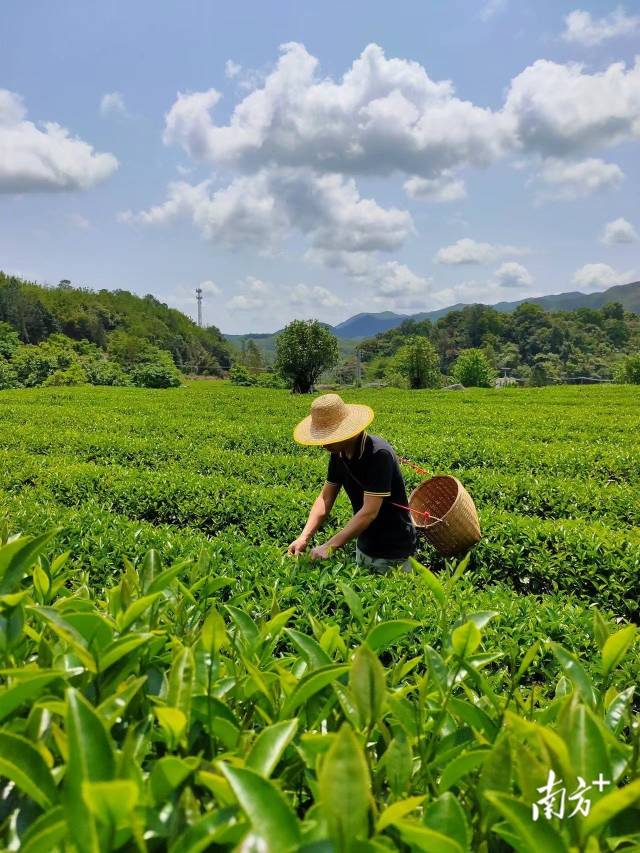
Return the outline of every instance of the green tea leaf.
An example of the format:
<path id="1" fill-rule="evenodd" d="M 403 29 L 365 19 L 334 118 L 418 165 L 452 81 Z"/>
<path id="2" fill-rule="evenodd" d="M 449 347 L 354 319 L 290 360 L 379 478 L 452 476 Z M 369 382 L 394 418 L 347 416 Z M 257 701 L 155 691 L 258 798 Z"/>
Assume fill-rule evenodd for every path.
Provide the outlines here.
<path id="1" fill-rule="evenodd" d="M 12 714 L 16 709 L 42 695 L 48 685 L 65 677 L 64 672 L 39 674 L 37 669 L 34 675 L 10 687 L 0 691 L 0 722 Z"/>
<path id="2" fill-rule="evenodd" d="M 20 537 L 0 547 L 0 595 L 15 592 L 23 577 L 32 566 L 48 544 L 60 531 L 56 528 L 35 537 L 28 536 Z"/>
<path id="3" fill-rule="evenodd" d="M 633 643 L 637 630 L 635 625 L 629 625 L 608 637 L 602 649 L 602 672 L 605 677 L 619 665 L 626 653 Z"/>
<path id="4" fill-rule="evenodd" d="M 128 825 L 130 816 L 139 799 L 139 788 L 133 781 L 121 779 L 103 782 L 82 781 L 82 795 L 85 803 L 94 817 L 100 822 L 109 824 L 114 828 Z"/>
<path id="5" fill-rule="evenodd" d="M 28 796 L 44 809 L 48 808 L 58 800 L 58 794 L 54 780 L 41 753 L 25 738 L 3 730 L 0 734 L 0 776 L 11 780 Z"/>
<path id="6" fill-rule="evenodd" d="M 535 822 L 532 818 L 531 807 L 506 794 L 488 791 L 485 795 L 505 819 L 522 846 L 520 849 L 529 853 L 568 853 L 569 847 L 551 824 L 545 820 Z"/>
<path id="7" fill-rule="evenodd" d="M 60 806 L 51 809 L 33 821 L 21 839 L 20 849 L 21 853 L 43 853 L 43 851 L 55 851 L 67 834 L 67 827 L 64 815 L 64 809 Z"/>
<path id="8" fill-rule="evenodd" d="M 363 624 L 365 620 L 364 612 L 361 600 L 354 590 L 345 582 L 339 582 L 338 585 L 352 614 L 360 624 Z"/>
<path id="9" fill-rule="evenodd" d="M 364 728 L 376 722 L 379 717 L 385 697 L 385 672 L 377 657 L 367 645 L 362 645 L 357 650 L 352 663 L 349 680 L 349 686 L 357 708 L 361 725 Z"/>
<path id="10" fill-rule="evenodd" d="M 457 628 L 452 632 L 451 641 L 453 652 L 463 659 L 469 657 L 473 653 L 480 643 L 481 637 L 480 631 L 473 621 L 468 621 Z"/>
<path id="11" fill-rule="evenodd" d="M 271 775 L 286 748 L 293 738 L 298 727 L 298 720 L 295 718 L 291 720 L 286 720 L 267 727 L 259 734 L 252 746 L 246 759 L 245 766 L 267 778 Z"/>
<path id="12" fill-rule="evenodd" d="M 356 840 L 367 836 L 367 818 L 369 807 L 370 785 L 369 773 L 363 751 L 350 726 L 345 722 L 324 759 L 318 781 L 319 801 L 328 825 L 330 836 L 337 844 L 340 851 L 348 851 Z"/>
<path id="13" fill-rule="evenodd" d="M 595 697 L 592 684 L 583 666 L 579 663 L 575 657 L 568 652 L 560 645 L 552 641 L 550 645 L 564 672 L 574 685 L 580 692 L 584 700 L 592 708 L 595 703 Z"/>
<path id="14" fill-rule="evenodd" d="M 469 849 L 470 839 L 470 831 L 464 811 L 457 798 L 451 792 L 447 792 L 428 804 L 424 811 L 423 822 L 426 827 L 458 843 L 461 849 L 465 851 Z"/>
<path id="15" fill-rule="evenodd" d="M 582 827 L 582 834 L 583 838 L 600 833 L 613 818 L 622 811 L 640 800 L 640 779 L 636 779 L 627 785 L 608 793 L 594 805 L 589 814 L 584 820 Z"/>
<path id="16" fill-rule="evenodd" d="M 400 820 L 395 822 L 394 825 L 399 831 L 402 838 L 406 843 L 418 850 L 425 851 L 437 851 L 437 853 L 464 853 L 464 850 L 457 841 L 422 825 Z"/>
<path id="17" fill-rule="evenodd" d="M 280 713 L 281 718 L 288 719 L 296 708 L 303 704 L 312 696 L 327 686 L 350 669 L 350 665 L 337 664 L 320 668 L 305 675 L 299 682 L 283 704 Z"/>
<path id="18" fill-rule="evenodd" d="M 53 608 L 45 607 L 32 607 L 27 609 L 44 622 L 65 644 L 69 646 L 89 672 L 95 673 L 97 669 L 95 658 L 88 648 L 87 642 L 82 635 Z"/>
<path id="19" fill-rule="evenodd" d="M 375 652 L 392 644 L 398 639 L 418 627 L 420 623 L 414 620 L 399 619 L 395 620 L 391 620 L 376 624 L 368 633 L 365 640 L 366 644 Z"/>
<path id="20" fill-rule="evenodd" d="M 285 632 L 290 638 L 296 648 L 303 656 L 310 667 L 315 669 L 326 666 L 332 665 L 334 662 L 314 638 L 292 629 L 286 628 Z"/>
<path id="21" fill-rule="evenodd" d="M 420 576 L 434 596 L 439 605 L 444 608 L 446 605 L 446 595 L 442 584 L 430 570 L 415 559 L 415 558 L 411 557 L 409 559 L 414 569 Z"/>
<path id="22" fill-rule="evenodd" d="M 400 820 L 423 803 L 425 795 L 410 797 L 387 806 L 381 814 L 376 824 L 376 832 L 381 833 L 389 826 Z"/>
<path id="23" fill-rule="evenodd" d="M 449 763 L 445 768 L 440 778 L 438 789 L 442 794 L 454 785 L 462 778 L 471 772 L 482 766 L 490 751 L 482 748 L 464 753 Z"/>
<path id="24" fill-rule="evenodd" d="M 255 833 L 266 843 L 269 853 L 282 853 L 297 850 L 300 842 L 300 832 L 297 819 L 293 811 L 278 789 L 269 781 L 252 770 L 233 767 L 220 762 L 220 767 L 233 790 Z"/>

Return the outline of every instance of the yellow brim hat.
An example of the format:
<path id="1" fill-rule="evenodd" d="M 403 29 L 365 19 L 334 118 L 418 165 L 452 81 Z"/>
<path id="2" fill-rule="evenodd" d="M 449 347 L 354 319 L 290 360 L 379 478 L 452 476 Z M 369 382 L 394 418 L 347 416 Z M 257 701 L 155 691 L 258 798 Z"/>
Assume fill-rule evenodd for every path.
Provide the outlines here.
<path id="1" fill-rule="evenodd" d="M 298 423 L 293 432 L 294 439 L 297 443 L 308 446 L 329 444 L 346 440 L 355 436 L 366 428 L 374 418 L 374 412 L 369 406 L 362 404 L 346 404 L 338 394 L 325 394 L 315 399 L 311 406 L 311 414 Z"/>

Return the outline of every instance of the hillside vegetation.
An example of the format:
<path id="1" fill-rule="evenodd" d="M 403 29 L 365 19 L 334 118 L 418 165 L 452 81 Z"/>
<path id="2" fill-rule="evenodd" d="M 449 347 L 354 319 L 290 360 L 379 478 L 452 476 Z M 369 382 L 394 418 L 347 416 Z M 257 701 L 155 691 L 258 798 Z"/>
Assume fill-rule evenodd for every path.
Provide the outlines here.
<path id="1" fill-rule="evenodd" d="M 62 282 L 56 287 L 47 287 L 0 272 L 0 320 L 11 325 L 23 344 L 37 345 L 53 334 L 62 334 L 75 341 L 85 340 L 108 352 L 115 335 L 121 349 L 147 343 L 171 354 L 176 367 L 186 373 L 217 373 L 221 364 L 229 363 L 229 346 L 216 327 L 200 328 L 180 311 L 169 307 L 151 295 L 140 297 L 125 290 L 94 290 L 74 287 L 68 282 Z"/>
<path id="2" fill-rule="evenodd" d="M 546 311 L 538 305 L 526 302 L 508 314 L 487 306 L 475 305 L 451 312 L 434 323 L 428 320 L 406 320 L 401 325 L 363 341 L 360 346 L 363 357 L 367 362 L 366 374 L 370 379 L 383 378 L 394 371 L 393 356 L 413 337 L 427 338 L 436 349 L 441 373 L 448 375 L 461 351 L 472 348 L 482 349 L 493 368 L 508 367 L 514 375 L 532 380 L 533 384 L 542 384 L 562 378 L 585 376 L 613 377 L 624 356 L 640 352 L 640 315 L 625 310 L 620 303 L 611 302 L 598 309 L 582 307 L 572 311 Z"/>

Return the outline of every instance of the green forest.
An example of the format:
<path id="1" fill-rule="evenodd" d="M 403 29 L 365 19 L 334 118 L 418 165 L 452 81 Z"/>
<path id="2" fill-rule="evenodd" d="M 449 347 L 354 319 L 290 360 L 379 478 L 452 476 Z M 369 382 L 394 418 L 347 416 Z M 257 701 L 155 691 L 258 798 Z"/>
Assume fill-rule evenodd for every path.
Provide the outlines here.
<path id="1" fill-rule="evenodd" d="M 87 288 L 73 287 L 69 281 L 61 281 L 57 287 L 47 287 L 0 272 L 0 388 L 17 386 L 90 384 L 101 385 L 137 385 L 151 387 L 169 387 L 180 383 L 182 373 L 220 376 L 230 360 L 230 347 L 216 327 L 200 328 L 181 312 L 168 306 L 149 294 L 141 297 L 121 289 L 93 291 Z"/>
<path id="2" fill-rule="evenodd" d="M 423 358 L 431 354 L 436 372 L 455 380 L 455 365 L 462 351 L 479 349 L 492 371 L 504 368 L 513 376 L 526 379 L 529 384 L 546 384 L 581 377 L 634 381 L 635 367 L 640 349 L 640 315 L 625 310 L 620 303 L 610 302 L 598 309 L 582 307 L 572 311 L 551 312 L 531 303 L 523 303 L 510 313 L 502 313 L 489 306 L 475 305 L 451 312 L 435 322 L 407 320 L 397 327 L 361 342 L 359 346 L 367 379 L 393 378 L 398 373 L 402 375 L 411 349 L 415 350 L 417 342 L 423 342 Z"/>

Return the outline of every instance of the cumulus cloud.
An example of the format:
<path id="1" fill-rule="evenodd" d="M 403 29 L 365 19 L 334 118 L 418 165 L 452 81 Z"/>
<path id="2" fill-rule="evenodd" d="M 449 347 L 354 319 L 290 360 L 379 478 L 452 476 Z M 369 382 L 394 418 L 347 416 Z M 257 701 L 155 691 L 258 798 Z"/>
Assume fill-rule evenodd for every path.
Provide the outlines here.
<path id="1" fill-rule="evenodd" d="M 608 15 L 595 20 L 588 11 L 580 10 L 574 10 L 565 17 L 565 29 L 561 37 L 567 42 L 580 44 L 587 47 L 592 47 L 600 44 L 604 41 L 616 37 L 633 35 L 640 30 L 640 16 L 629 16 L 622 7 L 618 7 Z"/>
<path id="2" fill-rule="evenodd" d="M 467 197 L 466 188 L 463 180 L 454 178 L 451 170 L 444 170 L 437 178 L 425 178 L 414 176 L 408 179 L 404 184 L 404 188 L 409 196 L 416 199 L 440 202 L 451 202 Z"/>
<path id="3" fill-rule="evenodd" d="M 546 60 L 537 60 L 512 80 L 505 99 L 504 112 L 512 122 L 515 148 L 545 156 L 572 156 L 594 147 L 614 144 L 627 139 L 640 137 L 640 55 L 628 70 L 623 62 L 616 62 L 601 72 L 590 74 L 584 72 L 584 66 L 576 63 L 561 64 Z"/>
<path id="4" fill-rule="evenodd" d="M 15 193 L 80 190 L 88 189 L 111 175 L 118 167 L 118 160 L 112 154 L 94 152 L 92 146 L 77 138 L 70 137 L 68 130 L 54 122 L 44 122 L 41 127 L 26 119 L 26 109 L 20 96 L 6 89 L 0 89 L 0 192 Z"/>
<path id="5" fill-rule="evenodd" d="M 289 166 L 307 166 L 326 172 L 388 174 L 398 171 L 430 178 L 462 162 L 485 166 L 502 154 L 508 143 L 508 124 L 496 113 L 455 97 L 451 81 L 434 82 L 419 63 L 401 59 L 388 59 L 379 45 L 369 44 L 339 81 L 317 75 L 318 61 L 301 44 L 291 43 L 282 46 L 280 59 L 261 87 L 254 90 L 235 106 L 228 125 L 216 125 L 210 116 L 221 95 L 215 89 L 197 93 L 180 93 L 166 117 L 165 142 L 182 146 L 194 158 L 251 171 L 268 162 Z"/>
<path id="6" fill-rule="evenodd" d="M 437 263 L 446 264 L 478 264 L 494 262 L 502 257 L 509 255 L 523 255 L 529 252 L 528 247 L 523 247 L 485 243 L 468 238 L 463 238 L 454 243 L 439 250 L 434 259 Z"/>
<path id="7" fill-rule="evenodd" d="M 122 94 L 116 91 L 115 92 L 104 94 L 101 100 L 99 109 L 101 117 L 107 117 L 111 115 L 120 115 L 124 116 L 128 115 Z"/>
<path id="8" fill-rule="evenodd" d="M 89 220 L 85 217 L 78 213 L 72 213 L 67 215 L 67 220 L 70 225 L 80 230 L 88 230 L 91 225 Z"/>
<path id="9" fill-rule="evenodd" d="M 518 288 L 527 286 L 533 284 L 533 277 L 525 266 L 517 262 L 504 262 L 495 272 L 496 283 L 501 287 L 508 288 Z"/>
<path id="10" fill-rule="evenodd" d="M 619 188 L 624 178 L 624 173 L 618 165 L 606 162 L 598 158 L 590 158 L 580 161 L 568 161 L 555 158 L 546 158 L 537 179 L 550 189 L 539 192 L 538 199 L 561 199 L 569 200 L 587 196 L 597 191 Z"/>
<path id="11" fill-rule="evenodd" d="M 167 201 L 139 214 L 123 213 L 121 219 L 149 224 L 163 224 L 188 215 L 207 240 L 229 246 L 243 246 L 249 243 L 272 247 L 294 229 L 310 237 L 312 246 L 321 256 L 323 252 L 353 253 L 397 249 L 413 229 L 412 219 L 408 213 L 395 208 L 383 208 L 373 200 L 361 198 L 354 181 L 338 175 L 317 175 L 310 170 L 265 168 L 254 175 L 237 177 L 228 186 L 211 193 L 209 181 L 193 186 L 182 181 L 171 184 Z"/>
<path id="12" fill-rule="evenodd" d="M 341 307 L 346 303 L 334 293 L 326 288 L 319 286 L 311 286 L 301 283 L 292 288 L 290 292 L 290 303 L 294 305 L 315 306 L 325 308 Z"/>
<path id="13" fill-rule="evenodd" d="M 611 246 L 618 244 L 637 242 L 640 238 L 636 230 L 632 224 L 624 218 L 620 217 L 606 224 L 601 237 L 601 241 L 604 245 Z"/>
<path id="14" fill-rule="evenodd" d="M 587 288 L 593 290 L 602 290 L 617 285 L 629 283 L 633 279 L 634 271 L 618 272 L 609 265 L 602 263 L 593 263 L 584 265 L 576 271 L 573 277 L 573 283 L 582 288 Z"/>
<path id="15" fill-rule="evenodd" d="M 272 288 L 267 283 L 253 276 L 248 276 L 243 283 L 243 291 L 234 295 L 227 303 L 227 307 L 234 310 L 247 311 L 255 311 L 263 308 L 267 305 L 268 297 Z"/>

